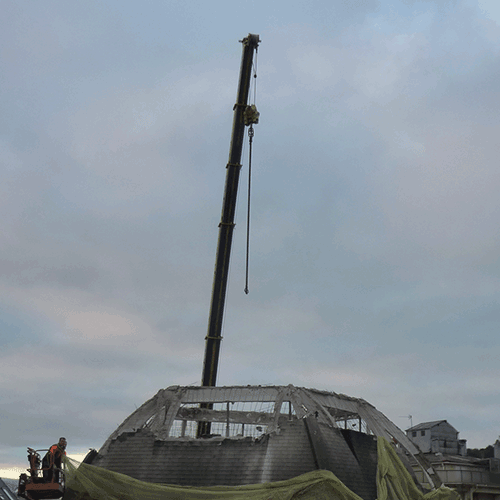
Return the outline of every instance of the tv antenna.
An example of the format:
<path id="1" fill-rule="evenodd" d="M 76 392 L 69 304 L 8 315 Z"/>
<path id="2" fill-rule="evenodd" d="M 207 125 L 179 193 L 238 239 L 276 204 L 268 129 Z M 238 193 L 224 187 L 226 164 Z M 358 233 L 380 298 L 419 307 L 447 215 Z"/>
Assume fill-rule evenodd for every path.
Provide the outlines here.
<path id="1" fill-rule="evenodd" d="M 414 427 L 413 426 L 412 420 L 412 416 L 411 414 L 409 415 L 401 416 L 398 418 L 408 418 L 410 422 L 410 428 Z"/>

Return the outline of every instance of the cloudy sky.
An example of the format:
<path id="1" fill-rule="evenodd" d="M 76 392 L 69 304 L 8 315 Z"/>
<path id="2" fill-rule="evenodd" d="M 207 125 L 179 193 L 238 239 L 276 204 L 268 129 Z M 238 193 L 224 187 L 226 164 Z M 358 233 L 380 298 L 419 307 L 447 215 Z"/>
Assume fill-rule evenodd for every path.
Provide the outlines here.
<path id="1" fill-rule="evenodd" d="M 1 0 L 0 227 L 0 476 L 17 475 L 16 467 L 25 467 L 25 446 L 47 447 L 64 434 L 71 454 L 99 447 L 121 421 L 162 387 L 200 383 L 220 212 L 241 53 L 240 39 L 250 32 L 260 34 L 256 102 L 262 117 L 255 134 L 252 173 L 250 295 L 244 295 L 247 158 L 242 172 L 218 384 L 291 384 L 330 390 L 366 399 L 402 428 L 422 421 L 447 419 L 474 448 L 488 446 L 500 435 L 500 310 L 499 155 L 500 6 L 496 0 L 416 1 L 409 0 L 293 1 L 125 1 Z"/>

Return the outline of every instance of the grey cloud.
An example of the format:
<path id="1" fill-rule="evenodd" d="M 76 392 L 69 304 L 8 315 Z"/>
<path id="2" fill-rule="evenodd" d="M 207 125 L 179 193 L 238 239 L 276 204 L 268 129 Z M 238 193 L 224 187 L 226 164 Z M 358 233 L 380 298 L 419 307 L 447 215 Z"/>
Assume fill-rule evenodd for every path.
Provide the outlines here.
<path id="1" fill-rule="evenodd" d="M 487 398 L 496 398 L 498 270 L 497 259 L 497 93 L 498 53 L 493 26 L 478 22 L 476 12 L 456 9 L 430 10 L 420 29 L 411 17 L 389 18 L 382 3 L 370 3 L 341 14 L 337 32 L 317 20 L 334 12 L 329 5 L 309 15 L 316 23 L 268 21 L 261 35 L 257 104 L 262 114 L 255 133 L 250 296 L 243 295 L 244 247 L 244 165 L 228 297 L 220 378 L 223 383 L 297 383 L 362 396 L 399 422 L 399 415 L 419 411 L 421 421 L 447 417 L 473 445 L 488 445 L 496 411 Z M 49 441 L 62 432 L 73 437 L 74 447 L 99 446 L 119 422 L 162 386 L 199 382 L 240 48 L 226 45 L 228 33 L 202 27 L 194 40 L 175 31 L 157 41 L 129 23 L 130 10 L 119 12 L 92 4 L 88 14 L 65 7 L 45 31 L 33 12 L 15 13 L 23 39 L 12 30 L 6 35 L 15 39 L 4 59 L 12 70 L 2 91 L 8 110 L 1 122 L 0 162 L 6 166 L 2 188 L 2 253 L 1 274 L 2 366 L 14 373 L 13 384 L 1 387 L 4 443 L 16 446 Z M 474 407 L 481 413 L 483 432 L 472 422 Z M 457 24 L 466 36 L 453 43 L 453 25 Z M 63 364 L 59 373 L 52 368 L 59 358 Z M 30 23 L 37 24 L 28 38 Z"/>

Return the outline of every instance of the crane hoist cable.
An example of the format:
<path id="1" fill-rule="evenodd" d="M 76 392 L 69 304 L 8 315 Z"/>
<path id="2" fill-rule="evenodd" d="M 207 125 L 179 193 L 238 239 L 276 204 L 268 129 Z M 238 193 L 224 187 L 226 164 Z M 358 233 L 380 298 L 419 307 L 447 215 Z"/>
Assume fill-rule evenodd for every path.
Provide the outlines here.
<path id="1" fill-rule="evenodd" d="M 257 60 L 253 66 L 254 72 L 254 95 L 253 104 L 249 105 L 245 110 L 244 115 L 245 126 L 249 126 L 248 134 L 249 140 L 249 157 L 248 180 L 247 207 L 247 223 L 246 246 L 246 259 L 245 282 L 245 289 L 244 287 L 245 294 L 249 294 L 249 289 L 248 285 L 249 279 L 249 256 L 250 234 L 250 215 L 251 193 L 251 178 L 252 156 L 252 149 L 254 133 L 253 125 L 258 123 L 260 114 L 257 110 L 255 102 L 256 102 L 256 89 L 257 67 Z M 257 58 L 257 51 L 256 53 L 256 60 Z"/>
<path id="2" fill-rule="evenodd" d="M 245 294 L 249 293 L 248 283 L 249 281 L 249 254 L 250 232 L 250 207 L 251 199 L 250 201 L 251 191 L 251 176 L 252 154 L 252 149 L 253 139 L 254 133 L 253 124 L 249 126 L 248 134 L 249 136 L 249 162 L 248 175 L 247 214 L 247 224 L 246 247 L 246 260 L 245 283 Z"/>

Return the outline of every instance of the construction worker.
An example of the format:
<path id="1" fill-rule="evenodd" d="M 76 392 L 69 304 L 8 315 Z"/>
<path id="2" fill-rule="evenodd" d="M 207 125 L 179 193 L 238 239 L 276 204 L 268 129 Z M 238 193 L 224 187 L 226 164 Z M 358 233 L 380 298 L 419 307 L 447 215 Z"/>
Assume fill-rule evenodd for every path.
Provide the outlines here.
<path id="1" fill-rule="evenodd" d="M 50 482 L 54 480 L 54 482 L 59 482 L 59 469 L 61 469 L 62 461 L 62 456 L 66 454 L 65 450 L 67 445 L 67 440 L 63 437 L 61 437 L 58 443 L 51 446 L 49 450 L 44 457 L 42 461 L 43 477 L 46 482 Z"/>

